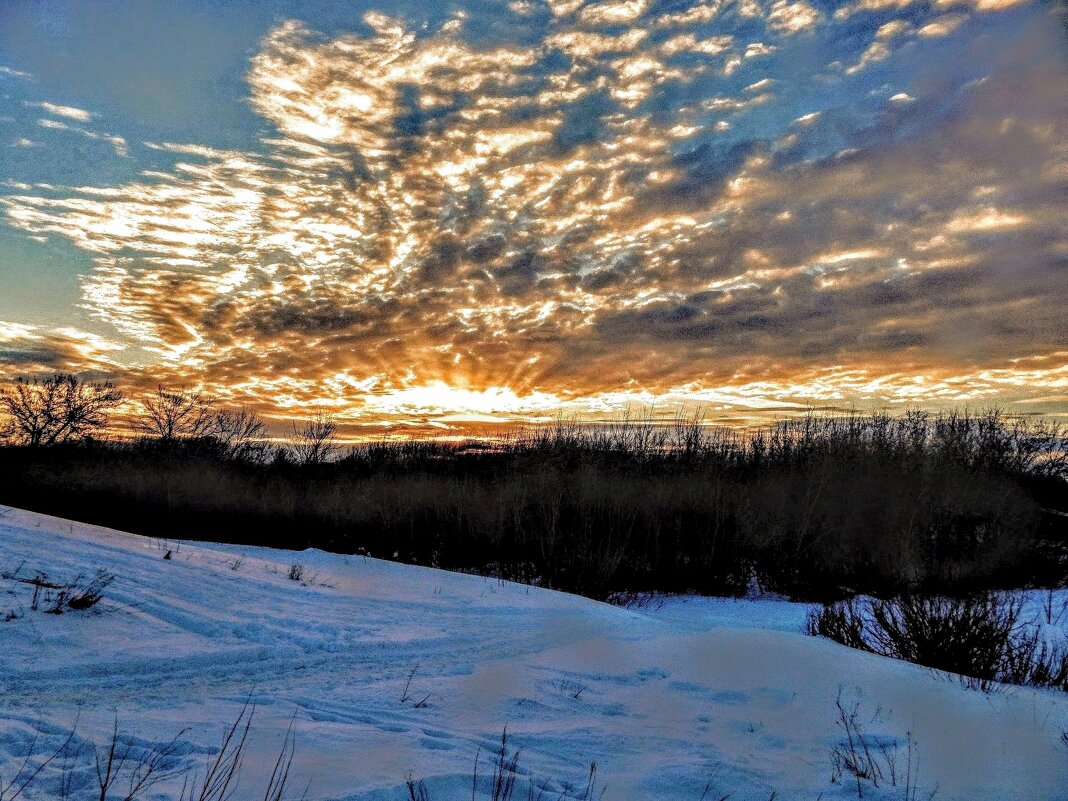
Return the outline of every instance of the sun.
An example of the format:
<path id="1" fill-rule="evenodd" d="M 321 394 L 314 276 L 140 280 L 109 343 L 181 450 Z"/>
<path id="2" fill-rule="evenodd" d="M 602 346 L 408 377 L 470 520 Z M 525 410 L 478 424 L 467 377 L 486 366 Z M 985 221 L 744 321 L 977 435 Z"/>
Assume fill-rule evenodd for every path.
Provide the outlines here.
<path id="1" fill-rule="evenodd" d="M 421 385 L 405 387 L 370 396 L 366 404 L 382 414 L 415 415 L 439 414 L 493 416 L 544 413 L 561 406 L 563 400 L 556 394 L 537 391 L 521 395 L 508 386 L 493 386 L 480 389 L 472 389 L 454 385 L 438 380 Z"/>

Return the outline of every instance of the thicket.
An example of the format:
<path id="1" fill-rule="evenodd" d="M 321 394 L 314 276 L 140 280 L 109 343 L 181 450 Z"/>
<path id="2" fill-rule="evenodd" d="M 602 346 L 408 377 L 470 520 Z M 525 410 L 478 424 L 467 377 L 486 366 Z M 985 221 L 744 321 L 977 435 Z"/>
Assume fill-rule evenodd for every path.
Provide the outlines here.
<path id="1" fill-rule="evenodd" d="M 887 599 L 873 598 L 856 598 L 825 605 L 810 615 L 807 625 L 808 634 L 827 637 L 854 648 L 956 674 L 965 686 L 989 692 L 1004 684 L 1046 687 L 1068 691 L 1068 651 L 1035 621 L 1025 618 L 1020 599 L 991 592 L 983 592 L 961 597 L 907 595 Z"/>
<path id="2" fill-rule="evenodd" d="M 746 434 L 683 419 L 671 425 L 627 421 L 591 427 L 568 422 L 524 431 L 498 443 L 372 443 L 340 453 L 325 430 L 311 460 L 216 433 L 179 438 L 154 435 L 126 444 L 86 441 L 51 447 L 0 447 L 0 502 L 157 536 L 358 553 L 533 582 L 602 599 L 649 591 L 739 594 L 758 581 L 762 588 L 800 598 L 828 601 L 860 592 L 882 595 L 921 591 L 946 593 L 1064 583 L 1068 569 L 1068 466 L 1063 439 L 1056 428 L 1009 419 L 998 413 L 808 416 Z"/>

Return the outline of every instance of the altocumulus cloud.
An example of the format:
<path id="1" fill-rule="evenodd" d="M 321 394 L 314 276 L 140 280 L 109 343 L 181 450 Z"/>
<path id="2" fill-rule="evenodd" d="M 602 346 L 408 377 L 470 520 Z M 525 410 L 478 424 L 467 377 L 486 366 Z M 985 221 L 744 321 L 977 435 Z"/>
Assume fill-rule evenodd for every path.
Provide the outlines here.
<path id="1" fill-rule="evenodd" d="M 311 401 L 333 405 L 357 421 L 575 411 L 610 411 L 627 402 L 694 402 L 752 408 L 812 403 L 1031 400 L 1063 406 L 1068 383 L 1063 307 L 1068 297 L 1066 47 L 1052 5 L 1030 3 L 863 0 L 848 6 L 800 2 L 514 1 L 493 11 L 461 12 L 436 29 L 380 11 L 366 14 L 358 31 L 327 37 L 294 20 L 270 30 L 248 67 L 249 103 L 270 128 L 256 152 L 224 151 L 194 144 L 151 143 L 177 157 L 176 167 L 116 187 L 24 187 L 0 197 L 9 222 L 31 235 L 67 237 L 96 260 L 84 283 L 85 302 L 126 341 L 155 354 L 151 368 L 122 367 L 121 353 L 97 343 L 113 370 L 158 375 L 278 411 Z M 30 331 L 22 344 L 13 327 L 0 357 L 15 371 L 43 354 L 56 364 L 71 356 L 51 335 Z M 41 107 L 73 121 L 90 112 Z"/>

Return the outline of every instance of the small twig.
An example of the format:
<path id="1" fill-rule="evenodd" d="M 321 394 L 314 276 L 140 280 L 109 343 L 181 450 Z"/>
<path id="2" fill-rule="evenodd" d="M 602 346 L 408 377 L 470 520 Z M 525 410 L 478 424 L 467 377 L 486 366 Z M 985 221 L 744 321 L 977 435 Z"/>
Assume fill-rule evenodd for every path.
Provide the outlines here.
<path id="1" fill-rule="evenodd" d="M 407 679 L 400 701 L 401 703 L 405 703 L 410 699 L 409 692 L 410 686 L 415 674 L 419 667 L 419 662 L 412 669 Z"/>

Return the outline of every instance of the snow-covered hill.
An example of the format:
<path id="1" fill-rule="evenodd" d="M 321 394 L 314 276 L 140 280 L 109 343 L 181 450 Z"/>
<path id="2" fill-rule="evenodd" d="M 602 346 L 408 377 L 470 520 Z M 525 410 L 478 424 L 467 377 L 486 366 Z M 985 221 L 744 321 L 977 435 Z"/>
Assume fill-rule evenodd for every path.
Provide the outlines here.
<path id="1" fill-rule="evenodd" d="M 76 722 L 78 742 L 104 742 L 117 715 L 121 730 L 146 741 L 167 742 L 182 730 L 183 759 L 200 761 L 250 695 L 257 707 L 241 794 L 254 795 L 295 715 L 296 773 L 311 799 L 404 799 L 406 775 L 423 778 L 433 799 L 470 799 L 472 763 L 479 746 L 492 747 L 506 724 L 523 769 L 560 790 L 566 781 L 584 789 L 591 760 L 608 801 L 730 799 L 856 799 L 856 784 L 832 780 L 832 750 L 843 740 L 834 701 L 859 704 L 859 725 L 904 759 L 907 733 L 915 740 L 922 799 L 936 787 L 939 801 L 1038 801 L 1068 799 L 1068 751 L 1059 736 L 1068 726 L 1068 695 L 1015 688 L 985 696 L 916 666 L 875 657 L 800 634 L 805 608 L 790 603 L 695 599 L 642 610 L 626 610 L 559 593 L 487 579 L 349 556 L 155 540 L 14 510 L 0 511 L 0 619 L 0 679 L 0 774 L 30 749 L 46 754 Z M 117 576 L 95 609 L 56 615 L 30 610 L 33 587 L 18 579 L 41 572 L 58 581 L 104 568 Z M 904 788 L 884 782 L 864 789 L 864 798 L 904 799 Z M 294 563 L 304 568 L 300 581 L 289 577 Z M 160 786 L 162 798 L 178 793 Z"/>

